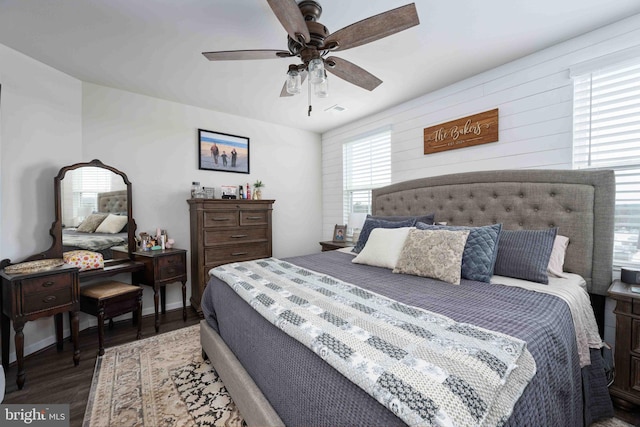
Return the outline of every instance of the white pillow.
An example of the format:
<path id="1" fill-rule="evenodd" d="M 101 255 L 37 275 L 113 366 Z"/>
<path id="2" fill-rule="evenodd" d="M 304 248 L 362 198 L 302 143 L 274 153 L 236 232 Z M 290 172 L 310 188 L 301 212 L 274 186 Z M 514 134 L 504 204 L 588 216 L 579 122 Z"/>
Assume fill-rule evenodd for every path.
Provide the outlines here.
<path id="1" fill-rule="evenodd" d="M 352 261 L 354 263 L 364 264 L 374 266 L 383 267 L 391 269 L 395 268 L 409 231 L 415 227 L 402 227 L 393 229 L 379 228 L 373 229 L 363 249 Z"/>
<path id="2" fill-rule="evenodd" d="M 568 277 L 564 273 L 563 266 L 566 252 L 569 242 L 569 238 L 558 234 L 555 238 L 552 251 L 551 253 L 547 271 L 549 275 L 555 277 L 564 278 Z"/>
<path id="3" fill-rule="evenodd" d="M 96 233 L 108 233 L 112 234 L 119 233 L 128 222 L 128 217 L 120 215 L 109 214 L 95 230 Z"/>

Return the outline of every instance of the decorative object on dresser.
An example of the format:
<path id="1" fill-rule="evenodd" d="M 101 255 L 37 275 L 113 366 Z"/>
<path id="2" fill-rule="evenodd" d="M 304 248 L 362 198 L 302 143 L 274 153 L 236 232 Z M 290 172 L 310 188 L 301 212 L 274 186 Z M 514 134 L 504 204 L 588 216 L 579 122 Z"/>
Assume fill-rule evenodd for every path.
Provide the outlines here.
<path id="1" fill-rule="evenodd" d="M 336 242 L 343 242 L 347 240 L 346 237 L 347 232 L 346 231 L 347 226 L 345 225 L 340 225 L 336 224 L 334 227 L 333 237 L 333 241 Z"/>
<path id="2" fill-rule="evenodd" d="M 209 278 L 208 272 L 213 267 L 230 262 L 250 260 L 272 256 L 272 212 L 274 200 L 223 200 L 191 199 L 187 201 L 190 207 L 191 271 L 191 305 L 197 312 L 201 314 L 200 299 Z"/>
<path id="3" fill-rule="evenodd" d="M 199 169 L 206 170 L 232 172 L 249 174 L 249 138 L 245 137 L 200 129 L 198 129 L 198 139 Z"/>
<path id="4" fill-rule="evenodd" d="M 320 244 L 322 248 L 322 252 L 335 250 L 354 246 L 354 242 L 350 241 L 334 242 L 336 241 L 322 241 L 318 243 Z"/>
<path id="5" fill-rule="evenodd" d="M 635 410 L 640 403 L 640 294 L 631 291 L 632 284 L 625 283 L 620 280 L 614 280 L 608 291 L 608 296 L 617 301 L 614 312 L 616 316 L 615 352 L 615 379 L 609 390 L 615 405 L 626 410 Z"/>
<path id="6" fill-rule="evenodd" d="M 80 308 L 79 301 L 79 291 L 78 270 L 75 266 L 63 265 L 42 270 L 20 273 L 21 269 L 17 269 L 18 273 L 9 275 L 6 268 L 0 273 L 2 280 L 2 291 L 0 295 L 0 300 L 2 312 L 1 318 L 2 350 L 2 366 L 7 370 L 9 366 L 9 352 L 10 324 L 12 320 L 15 333 L 15 345 L 18 371 L 16 383 L 19 389 L 23 388 L 25 382 L 24 351 L 24 338 L 23 329 L 26 322 L 34 320 L 47 316 L 55 315 L 55 327 L 58 352 L 63 349 L 63 323 L 62 314 L 70 311 L 70 324 L 74 347 L 73 360 L 75 365 L 79 364 L 78 327 L 79 329 L 78 312 Z M 8 260 L 4 260 L 0 267 L 7 267 Z"/>
<path id="7" fill-rule="evenodd" d="M 186 321 L 186 283 L 187 279 L 186 264 L 186 250 L 177 248 L 165 248 L 164 250 L 142 251 L 138 251 L 131 254 L 134 260 L 143 263 L 145 268 L 133 274 L 133 284 L 151 286 L 154 290 L 155 330 L 159 333 L 159 298 L 161 305 L 161 310 L 162 314 L 166 314 L 166 285 L 171 283 L 182 282 L 183 319 Z M 114 250 L 114 258 L 127 256 L 126 252 L 121 250 Z"/>

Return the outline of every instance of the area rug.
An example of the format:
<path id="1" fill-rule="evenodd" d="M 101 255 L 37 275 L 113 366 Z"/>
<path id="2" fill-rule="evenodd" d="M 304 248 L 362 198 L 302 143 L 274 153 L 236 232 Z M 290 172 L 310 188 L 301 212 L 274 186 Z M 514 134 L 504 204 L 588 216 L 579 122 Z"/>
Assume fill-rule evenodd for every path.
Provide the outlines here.
<path id="1" fill-rule="evenodd" d="M 98 358 L 82 427 L 139 426 L 175 426 L 179 427 L 202 426 L 242 426 L 244 422 L 216 373 L 202 358 L 199 340 L 199 324 L 123 345 L 106 349 L 104 355 Z M 188 394 L 183 401 L 179 389 Z"/>
<path id="2" fill-rule="evenodd" d="M 106 349 L 105 354 L 97 360 L 89 398 L 82 427 L 141 426 L 168 427 L 215 426 L 238 427 L 247 426 L 217 374 L 208 361 L 202 359 L 199 338 L 199 324 L 123 345 Z M 632 426 L 616 418 L 595 423 L 591 427 L 630 427 Z"/>

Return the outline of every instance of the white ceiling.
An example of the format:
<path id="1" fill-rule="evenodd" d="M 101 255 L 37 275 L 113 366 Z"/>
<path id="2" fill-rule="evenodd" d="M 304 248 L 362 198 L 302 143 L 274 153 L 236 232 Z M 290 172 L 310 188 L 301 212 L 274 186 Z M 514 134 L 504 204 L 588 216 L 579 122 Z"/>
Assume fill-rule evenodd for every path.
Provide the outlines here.
<path id="1" fill-rule="evenodd" d="M 297 62 L 291 59 L 249 61 L 209 62 L 200 53 L 206 51 L 252 49 L 286 49 L 286 33 L 265 0 L 0 0 L 0 43 L 84 81 L 191 105 L 312 131 L 320 133 L 406 101 L 494 67 L 640 12 L 638 0 L 415 0 L 421 25 L 378 41 L 334 54 L 362 67 L 383 80 L 383 84 L 370 93 L 329 74 L 330 96 L 326 100 L 312 97 L 313 113 L 307 117 L 307 93 L 287 98 L 279 98 L 288 64 Z M 319 0 L 324 10 L 320 20 L 331 33 L 358 20 L 407 4 L 411 0 Z M 348 109 L 341 113 L 323 111 L 335 103 Z"/>

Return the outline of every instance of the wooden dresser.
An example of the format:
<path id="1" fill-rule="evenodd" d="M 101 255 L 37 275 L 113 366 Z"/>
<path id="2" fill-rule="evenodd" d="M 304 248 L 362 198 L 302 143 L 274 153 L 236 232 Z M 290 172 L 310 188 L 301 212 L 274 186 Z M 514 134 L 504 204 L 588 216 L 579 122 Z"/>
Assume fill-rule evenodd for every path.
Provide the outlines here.
<path id="1" fill-rule="evenodd" d="M 614 312 L 616 316 L 615 355 L 615 366 L 616 372 L 615 381 L 609 390 L 615 405 L 626 410 L 634 410 L 640 403 L 640 294 L 631 292 L 630 285 L 616 279 L 608 290 L 608 295 L 616 301 L 616 306 Z"/>
<path id="2" fill-rule="evenodd" d="M 238 200 L 216 199 L 189 199 L 190 212 L 191 266 L 191 305 L 201 315 L 200 303 L 202 294 L 209 278 L 208 271 L 216 266 L 232 262 L 258 259 L 272 256 L 272 209 L 274 200 Z"/>

